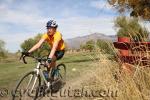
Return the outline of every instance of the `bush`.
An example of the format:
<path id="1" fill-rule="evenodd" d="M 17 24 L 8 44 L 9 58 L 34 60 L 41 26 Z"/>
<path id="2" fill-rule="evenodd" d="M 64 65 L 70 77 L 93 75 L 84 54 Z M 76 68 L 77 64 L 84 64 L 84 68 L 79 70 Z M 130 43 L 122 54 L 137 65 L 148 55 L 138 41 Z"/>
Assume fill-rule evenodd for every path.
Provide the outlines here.
<path id="1" fill-rule="evenodd" d="M 112 49 L 113 45 L 113 43 L 109 41 L 103 41 L 105 40 L 98 39 L 96 44 L 98 47 L 98 48 L 102 49 L 102 52 L 108 54 L 114 55 L 114 53 Z"/>
<path id="2" fill-rule="evenodd" d="M 117 17 L 114 23 L 115 23 L 115 27 L 117 28 L 117 36 L 120 37 L 129 37 L 134 41 L 138 42 L 139 41 L 148 41 L 148 34 L 149 34 L 148 30 L 144 27 L 141 26 L 138 19 L 136 18 L 130 18 L 123 16 L 119 16 L 121 17 Z"/>

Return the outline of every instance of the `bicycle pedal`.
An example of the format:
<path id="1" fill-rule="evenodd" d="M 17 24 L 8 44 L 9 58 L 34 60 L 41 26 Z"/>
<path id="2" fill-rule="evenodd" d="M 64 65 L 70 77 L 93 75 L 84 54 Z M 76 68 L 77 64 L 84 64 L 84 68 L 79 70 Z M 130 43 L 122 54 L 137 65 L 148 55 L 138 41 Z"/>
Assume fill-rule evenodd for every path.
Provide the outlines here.
<path id="1" fill-rule="evenodd" d="M 39 87 L 39 94 L 37 95 L 41 96 L 45 96 L 46 92 L 45 94 L 45 89 L 46 89 L 44 85 L 43 85 Z"/>
<path id="2" fill-rule="evenodd" d="M 48 93 L 50 93 L 50 88 L 47 88 L 45 91 L 46 95 Z"/>

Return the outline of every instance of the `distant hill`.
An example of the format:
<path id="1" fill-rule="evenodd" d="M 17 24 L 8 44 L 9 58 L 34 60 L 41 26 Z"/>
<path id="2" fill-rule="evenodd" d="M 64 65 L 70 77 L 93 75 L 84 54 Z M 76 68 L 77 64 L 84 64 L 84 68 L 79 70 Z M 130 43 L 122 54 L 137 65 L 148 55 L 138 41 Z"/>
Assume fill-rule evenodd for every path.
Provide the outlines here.
<path id="1" fill-rule="evenodd" d="M 82 44 L 86 44 L 85 43 L 90 40 L 95 40 L 99 39 L 112 41 L 116 41 L 116 36 L 114 35 L 106 35 L 99 33 L 95 33 L 93 34 L 92 34 L 80 37 L 77 37 L 70 39 L 65 40 L 65 42 L 66 42 L 68 47 L 72 49 L 76 49 L 80 48 L 81 43 Z"/>

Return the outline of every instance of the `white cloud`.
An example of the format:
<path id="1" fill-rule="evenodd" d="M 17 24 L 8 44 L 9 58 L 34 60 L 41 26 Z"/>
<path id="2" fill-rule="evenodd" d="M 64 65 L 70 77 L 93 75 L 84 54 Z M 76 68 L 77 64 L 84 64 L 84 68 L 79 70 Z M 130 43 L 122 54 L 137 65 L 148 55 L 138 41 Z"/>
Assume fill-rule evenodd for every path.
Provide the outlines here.
<path id="1" fill-rule="evenodd" d="M 36 27 L 40 27 L 41 25 L 42 24 L 38 22 L 39 19 L 43 19 L 38 16 L 33 14 L 28 14 L 20 11 L 16 11 L 9 9 L 4 9 L 6 10 L 2 10 L 1 13 L 0 18 L 1 20 L 0 21 L 3 22 L 8 23 L 6 22 L 10 23 L 23 25 L 27 27 L 34 27 L 32 28 Z"/>
<path id="2" fill-rule="evenodd" d="M 38 12 L 30 13 L 30 14 L 25 11 L 25 9 L 24 7 L 22 11 L 21 9 L 23 8 L 17 9 L 10 9 L 7 4 L 0 4 L 0 35 L 0 39 L 4 40 L 6 43 L 6 47 L 9 51 L 13 51 L 13 52 L 20 48 L 20 44 L 26 39 L 35 36 L 37 33 L 42 32 L 44 31 L 45 25 L 45 18 L 42 18 L 39 14 L 38 16 Z M 23 32 L 25 31 L 24 29 L 22 30 L 17 27 L 18 26 L 20 26 L 25 28 L 29 33 Z M 13 29 L 12 31 L 8 29 L 11 27 L 11 29 Z M 9 24 L 13 26 L 8 26 L 10 27 L 7 26 Z M 17 25 L 15 26 L 14 27 L 13 25 Z M 12 0 L 12 1 L 10 3 L 14 1 Z M 26 7 L 28 8 L 27 5 Z"/>
<path id="3" fill-rule="evenodd" d="M 91 1 L 90 5 L 92 6 L 90 7 L 94 7 L 101 10 L 111 10 L 112 9 L 110 5 L 108 4 L 107 0 L 98 0 L 94 1 Z"/>
<path id="4" fill-rule="evenodd" d="M 0 22 L 2 23 L 1 26 L 4 23 L 11 23 L 13 26 L 13 24 L 24 27 L 28 30 L 31 30 L 40 29 L 45 22 L 40 20 L 44 19 L 40 14 L 41 10 L 42 9 L 40 9 L 36 6 L 36 2 L 26 2 L 26 4 L 22 4 L 20 5 L 16 3 L 15 4 L 16 7 L 13 7 L 14 3 L 13 2 L 17 1 L 15 0 L 6 0 L 5 3 L 3 1 L 1 5 L 0 3 Z M 9 4 L 10 3 L 12 4 Z"/>
<path id="5" fill-rule="evenodd" d="M 72 18 L 59 20 L 60 24 L 59 30 L 61 30 L 64 35 L 65 38 L 72 38 L 77 36 L 81 36 L 96 32 L 97 32 L 109 35 L 111 34 L 115 34 L 115 32 L 113 28 L 113 18 L 109 17 L 99 17 L 95 18 L 81 17 L 76 17 Z"/>
<path id="6" fill-rule="evenodd" d="M 0 6 L 0 10 L 2 10 L 6 8 L 6 5 L 5 4 L 1 4 Z"/>
<path id="7" fill-rule="evenodd" d="M 6 43 L 6 47 L 9 51 L 13 51 L 13 52 L 17 50 L 18 49 L 19 49 L 21 43 L 26 39 L 32 37 L 36 35 L 36 33 L 41 32 L 44 30 L 43 28 L 45 25 L 44 21 L 40 21 L 42 20 L 42 18 L 35 14 L 28 14 L 24 12 L 8 9 L 4 6 L 2 7 L 4 8 L 0 7 L 2 8 L 0 14 L 1 12 L 0 17 L 1 26 L 0 29 L 0 39 L 4 40 Z M 7 24 L 5 26 L 5 23 L 10 23 L 13 25 L 17 25 L 23 27 L 27 29 L 29 33 L 25 33 L 24 31 L 26 30 L 22 30 L 22 32 L 16 27 L 11 26 L 15 29 L 13 29 L 14 32 L 11 31 L 7 25 Z M 18 29 L 20 33 L 17 32 Z"/>
<path id="8" fill-rule="evenodd" d="M 144 27 L 150 32 L 150 23 L 147 21 L 143 21 L 142 17 L 139 21 L 140 24 Z"/>
<path id="9" fill-rule="evenodd" d="M 5 0 L 5 2 L 10 3 L 12 3 L 17 0 Z"/>
<path id="10" fill-rule="evenodd" d="M 150 23 L 145 23 L 145 26 L 148 30 L 150 33 Z"/>

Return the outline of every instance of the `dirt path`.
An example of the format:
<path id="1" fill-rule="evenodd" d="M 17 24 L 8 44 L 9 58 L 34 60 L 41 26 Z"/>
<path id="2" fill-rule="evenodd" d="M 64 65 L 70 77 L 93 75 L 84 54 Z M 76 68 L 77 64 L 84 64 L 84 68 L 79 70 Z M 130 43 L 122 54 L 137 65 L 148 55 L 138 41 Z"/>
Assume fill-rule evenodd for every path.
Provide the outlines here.
<path id="1" fill-rule="evenodd" d="M 65 86 L 61 89 L 62 90 L 57 93 L 52 95 L 48 95 L 48 97 L 45 97 L 39 100 L 72 100 L 78 95 L 76 94 L 75 96 L 75 91 L 78 90 L 82 90 L 83 89 L 82 84 L 82 83 L 87 81 L 91 79 L 93 76 L 91 72 L 92 72 L 91 69 L 90 71 L 82 72 L 82 74 L 80 74 L 80 76 L 74 79 L 72 79 L 66 82 Z M 78 99 L 82 99 L 82 97 L 77 97 Z"/>

